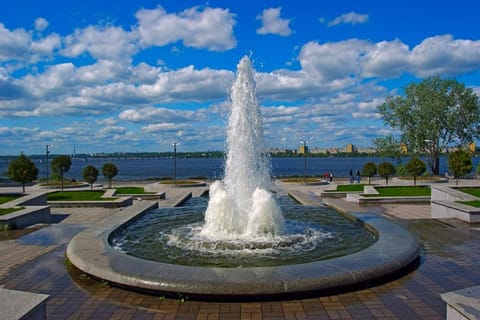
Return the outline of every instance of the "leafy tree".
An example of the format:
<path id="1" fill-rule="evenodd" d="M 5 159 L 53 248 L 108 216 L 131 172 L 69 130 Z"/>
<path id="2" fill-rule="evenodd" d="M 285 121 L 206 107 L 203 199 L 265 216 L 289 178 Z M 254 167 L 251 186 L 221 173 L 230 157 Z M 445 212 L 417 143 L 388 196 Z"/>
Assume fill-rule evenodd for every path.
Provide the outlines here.
<path id="1" fill-rule="evenodd" d="M 397 165 L 400 164 L 402 153 L 401 146 L 401 142 L 394 138 L 394 137 L 390 135 L 385 137 L 378 137 L 373 140 L 373 144 L 374 144 L 377 151 L 378 155 L 392 158 L 392 160 L 396 161 Z"/>
<path id="2" fill-rule="evenodd" d="M 388 185 L 388 181 L 390 177 L 394 175 L 396 170 L 394 165 L 392 163 L 388 162 L 383 162 L 378 165 L 378 172 L 380 175 L 382 177 L 386 179 L 386 185 Z"/>
<path id="3" fill-rule="evenodd" d="M 364 166 L 362 170 L 362 175 L 369 177 L 368 178 L 368 184 L 372 183 L 371 182 L 371 177 L 373 177 L 377 172 L 377 167 L 375 163 L 371 162 L 367 162 Z"/>
<path id="4" fill-rule="evenodd" d="M 53 172 L 61 178 L 61 189 L 63 192 L 64 184 L 64 174 L 69 171 L 72 162 L 70 157 L 65 155 L 61 155 L 54 158 L 51 163 L 51 168 Z"/>
<path id="5" fill-rule="evenodd" d="M 38 176 L 38 170 L 33 162 L 22 153 L 18 158 L 10 162 L 6 173 L 7 177 L 13 181 L 18 182 L 22 184 L 22 191 L 25 192 L 25 184 L 34 181 Z"/>
<path id="6" fill-rule="evenodd" d="M 429 167 L 433 174 L 439 174 L 440 170 L 439 164 L 440 152 L 453 143 L 468 143 L 480 137 L 479 125 L 480 121 L 480 105 L 478 97 L 471 88 L 466 88 L 464 84 L 460 83 L 455 80 L 434 77 L 426 79 L 419 83 L 410 83 L 405 89 L 405 97 L 397 96 L 389 96 L 382 105 L 378 107 L 384 123 L 401 132 L 401 141 L 407 145 L 411 151 L 426 153 Z"/>
<path id="7" fill-rule="evenodd" d="M 459 177 L 464 175 L 470 172 L 473 168 L 473 164 L 470 152 L 464 149 L 459 149 L 449 154 L 448 161 L 448 165 L 453 174 L 456 179 L 456 186 L 458 183 Z"/>
<path id="8" fill-rule="evenodd" d="M 93 182 L 94 184 L 97 180 L 99 173 L 98 169 L 95 167 L 91 165 L 85 167 L 82 173 L 82 175 L 85 181 L 89 183 L 91 187 L 92 190 L 93 188 Z"/>
<path id="9" fill-rule="evenodd" d="M 414 180 L 414 186 L 416 186 L 416 179 L 417 177 L 422 175 L 426 170 L 426 164 L 416 156 L 415 156 L 410 159 L 410 160 L 406 165 L 406 169 L 407 173 L 413 176 Z"/>
<path id="10" fill-rule="evenodd" d="M 109 183 L 109 188 L 113 187 L 112 186 L 112 180 L 118 173 L 118 169 L 116 165 L 112 163 L 105 163 L 102 168 L 102 172 L 104 176 L 108 179 Z"/>

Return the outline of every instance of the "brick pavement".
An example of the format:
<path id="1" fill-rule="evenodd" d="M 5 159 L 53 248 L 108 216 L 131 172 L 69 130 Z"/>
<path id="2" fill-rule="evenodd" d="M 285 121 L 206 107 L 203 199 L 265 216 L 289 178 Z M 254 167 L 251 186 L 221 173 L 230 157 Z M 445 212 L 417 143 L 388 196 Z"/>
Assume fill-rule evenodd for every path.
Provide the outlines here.
<path id="1" fill-rule="evenodd" d="M 445 319 L 445 305 L 440 298 L 441 293 L 480 284 L 480 230 L 458 221 L 434 221 L 429 219 L 429 205 L 386 205 L 381 208 L 367 208 L 379 213 L 383 212 L 418 236 L 423 245 L 422 253 L 419 265 L 407 274 L 387 282 L 349 292 L 283 301 L 230 303 L 186 301 L 141 294 L 109 286 L 67 269 L 64 262 L 66 243 L 51 245 L 33 245 L 23 244 L 16 240 L 0 241 L 0 287 L 47 294 L 51 296 L 47 306 L 48 319 L 416 319 Z M 61 208 L 54 211 L 60 224 L 92 223 L 104 215 L 113 214 L 113 211 L 85 212 L 85 209 L 69 209 Z"/>

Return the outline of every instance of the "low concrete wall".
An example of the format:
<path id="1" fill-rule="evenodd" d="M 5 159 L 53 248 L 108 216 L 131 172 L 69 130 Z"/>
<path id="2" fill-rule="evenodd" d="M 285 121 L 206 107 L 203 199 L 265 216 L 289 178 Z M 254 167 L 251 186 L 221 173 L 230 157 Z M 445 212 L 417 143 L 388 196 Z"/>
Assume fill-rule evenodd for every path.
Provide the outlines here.
<path id="1" fill-rule="evenodd" d="M 0 205 L 0 208 L 7 208 L 19 206 L 41 206 L 47 204 L 47 196 L 48 192 L 39 192 L 35 193 L 28 193 L 30 194 L 22 193 L 2 193 L 2 195 L 19 195 L 20 197 Z"/>
<path id="2" fill-rule="evenodd" d="M 441 294 L 442 301 L 445 301 L 447 307 L 446 314 L 446 320 L 455 320 L 480 319 L 480 286 L 476 286 L 468 288 L 449 292 Z"/>
<path id="3" fill-rule="evenodd" d="M 455 202 L 447 201 L 431 201 L 431 217 L 435 219 L 442 219 L 455 218 L 464 221 L 468 223 L 480 223 L 480 208 L 473 207 L 463 204 Z"/>
<path id="4" fill-rule="evenodd" d="M 458 201 L 469 201 L 480 200 L 480 198 L 470 195 L 450 187 L 442 186 L 434 186 L 432 189 L 431 217 L 435 219 L 442 219 L 455 218 L 470 223 L 480 223 L 480 208 L 473 207 L 457 202 Z"/>
<path id="5" fill-rule="evenodd" d="M 124 207 L 132 205 L 133 201 L 132 197 L 119 197 L 118 199 L 107 201 L 109 200 L 93 201 L 49 201 L 48 204 L 52 207 L 98 207 L 111 208 Z"/>
<path id="6" fill-rule="evenodd" d="M 13 320 L 17 319 L 28 320 L 34 320 L 47 319 L 46 308 L 46 303 L 49 297 L 48 295 L 34 293 L 0 288 L 0 319 L 9 319 Z"/>
<path id="7" fill-rule="evenodd" d="M 0 216 L 0 225 L 4 225 L 6 224 L 16 228 L 25 228 L 38 223 L 50 223 L 50 206 L 28 206 L 21 210 L 8 214 Z"/>

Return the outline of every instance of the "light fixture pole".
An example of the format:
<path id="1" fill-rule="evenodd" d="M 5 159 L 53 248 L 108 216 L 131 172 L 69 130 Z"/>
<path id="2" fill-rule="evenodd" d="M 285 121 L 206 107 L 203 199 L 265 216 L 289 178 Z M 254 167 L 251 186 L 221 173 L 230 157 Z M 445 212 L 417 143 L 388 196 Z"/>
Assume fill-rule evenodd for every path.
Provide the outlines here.
<path id="1" fill-rule="evenodd" d="M 48 186 L 48 179 L 49 175 L 48 168 L 49 167 L 48 158 L 50 152 L 49 149 L 51 147 L 53 147 L 53 145 L 46 144 L 46 149 L 45 147 L 46 153 L 46 183 Z"/>
<path id="2" fill-rule="evenodd" d="M 309 143 L 305 140 L 303 140 L 299 142 L 301 142 L 303 146 L 304 162 L 304 183 L 306 186 L 307 182 L 307 162 L 306 157 L 308 148 L 307 143 Z"/>
<path id="3" fill-rule="evenodd" d="M 174 150 L 174 186 L 177 187 L 176 170 L 176 157 L 177 147 L 178 143 L 177 142 L 173 142 L 175 143 L 172 143 Z"/>

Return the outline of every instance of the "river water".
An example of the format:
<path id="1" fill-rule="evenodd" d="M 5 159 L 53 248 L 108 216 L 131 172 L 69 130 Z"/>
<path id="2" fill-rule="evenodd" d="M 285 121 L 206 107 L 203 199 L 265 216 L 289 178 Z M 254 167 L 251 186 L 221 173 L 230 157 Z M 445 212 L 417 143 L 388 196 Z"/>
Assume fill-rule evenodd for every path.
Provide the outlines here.
<path id="1" fill-rule="evenodd" d="M 101 172 L 102 165 L 107 162 L 113 162 L 120 170 L 114 180 L 140 180 L 170 177 L 174 177 L 174 159 L 170 158 L 127 159 L 117 158 L 109 159 L 89 158 L 85 159 L 79 158 L 73 158 L 71 168 L 64 176 L 69 179 L 82 180 L 82 170 L 88 165 L 93 165 L 100 171 L 99 182 L 104 181 Z M 385 161 L 392 162 L 391 158 L 369 157 L 334 157 L 306 158 L 306 175 L 322 175 L 326 172 L 332 172 L 335 177 L 347 177 L 350 169 L 355 172 L 362 169 L 365 163 L 370 162 L 379 163 Z M 176 172 L 178 180 L 194 177 L 204 177 L 210 179 L 222 179 L 224 172 L 224 159 L 210 158 L 176 158 Z M 271 158 L 271 176 L 287 176 L 296 175 L 303 176 L 305 169 L 305 162 L 303 157 L 296 158 Z M 33 161 L 39 170 L 39 178 L 46 177 L 46 163 L 36 159 Z M 0 160 L 0 176 L 5 177 L 4 173 L 8 166 L 8 160 Z M 442 175 L 447 169 L 447 157 L 441 157 L 440 167 Z M 480 162 L 479 158 L 474 158 L 474 169 Z M 48 172 L 51 176 L 51 168 Z"/>

